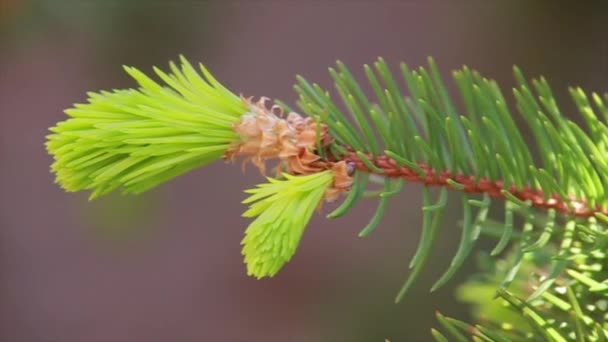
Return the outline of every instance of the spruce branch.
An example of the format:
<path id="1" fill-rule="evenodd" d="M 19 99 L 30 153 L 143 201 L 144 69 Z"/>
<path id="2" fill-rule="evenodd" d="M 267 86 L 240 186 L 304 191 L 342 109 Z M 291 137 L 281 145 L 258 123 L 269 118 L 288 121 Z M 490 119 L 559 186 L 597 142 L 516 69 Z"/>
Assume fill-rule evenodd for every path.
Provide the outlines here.
<path id="1" fill-rule="evenodd" d="M 466 67 L 453 72 L 462 108 L 452 99 L 432 58 L 427 68 L 410 69 L 405 63 L 395 75 L 381 58 L 363 70 L 374 97 L 368 96 L 348 68 L 340 62 L 330 71 L 340 102 L 333 101 L 331 93 L 299 76 L 295 88 L 299 96 L 298 105 L 306 117 L 294 112 L 279 100 L 271 107 L 264 96 L 258 101 L 234 94 L 222 85 L 200 64 L 200 73 L 182 56 L 180 66 L 170 62 L 170 73 L 153 68 L 161 84 L 131 66 L 124 69 L 138 82 L 138 88 L 89 93 L 89 101 L 64 111 L 70 117 L 52 128 L 46 145 L 55 160 L 51 168 L 59 184 L 68 191 L 91 190 L 91 199 L 118 189 L 125 193 L 140 193 L 193 169 L 218 160 L 251 162 L 265 176 L 268 162 L 275 162 L 274 177 L 248 191 L 246 216 L 253 219 L 242 242 L 248 274 L 258 278 L 274 276 L 294 255 L 303 232 L 316 208 L 345 194 L 343 202 L 326 217 L 335 219 L 345 215 L 364 198 L 378 198 L 378 209 L 358 235 L 365 238 L 376 230 L 391 199 L 414 181 L 423 184 L 423 223 L 419 245 L 409 265 L 409 274 L 396 299 L 401 301 L 423 271 L 442 225 L 442 217 L 452 189 L 463 201 L 462 237 L 450 265 L 430 291 L 436 291 L 450 281 L 482 237 L 497 240 L 490 254 L 501 268 L 499 272 L 475 285 L 477 289 L 492 289 L 498 299 L 479 302 L 477 312 L 497 312 L 487 308 L 497 302 L 509 306 L 511 316 L 477 317 L 480 323 L 473 325 L 438 314 L 439 323 L 453 339 L 493 341 L 532 340 L 539 336 L 550 341 L 605 341 L 608 335 L 608 278 L 605 253 L 608 237 L 608 95 L 588 94 L 578 87 L 569 91 L 584 122 L 583 128 L 562 114 L 545 78 L 527 80 L 516 66 L 514 72 L 517 84 L 513 91 L 516 109 L 534 138 L 527 143 L 497 83 Z M 493 220 L 487 213 L 496 198 L 504 205 L 502 222 Z M 449 340 L 441 331 L 433 329 L 432 334 L 438 341 Z M 521 278 L 523 272 L 542 274 L 535 280 Z M 381 190 L 366 191 L 380 177 Z M 432 198 L 430 187 L 441 187 L 437 200 Z"/>

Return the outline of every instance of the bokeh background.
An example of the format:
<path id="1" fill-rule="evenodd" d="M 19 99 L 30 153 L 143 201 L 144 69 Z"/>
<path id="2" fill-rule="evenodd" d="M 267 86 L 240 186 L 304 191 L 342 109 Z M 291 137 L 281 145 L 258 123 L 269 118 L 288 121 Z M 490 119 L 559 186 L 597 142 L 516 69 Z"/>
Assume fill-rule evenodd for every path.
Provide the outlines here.
<path id="1" fill-rule="evenodd" d="M 433 257 L 420 282 L 401 305 L 392 302 L 407 273 L 407 265 L 416 245 L 421 226 L 420 187 L 414 184 L 390 204 L 382 224 L 372 236 L 361 240 L 356 234 L 373 213 L 375 201 L 366 201 L 342 219 L 330 222 L 319 215 L 310 223 L 295 258 L 275 278 L 260 281 L 246 277 L 239 244 L 248 221 L 242 218 L 244 190 L 263 179 L 255 172 L 241 173 L 240 168 L 219 163 L 187 174 L 142 196 L 111 196 L 88 203 L 86 194 L 67 194 L 54 184 L 49 169 L 51 161 L 43 146 L 48 127 L 65 118 L 61 110 L 85 99 L 85 91 L 134 86 L 120 67 L 126 63 L 150 72 L 152 65 L 164 66 L 181 53 L 193 61 L 202 61 L 230 88 L 247 95 L 265 95 L 294 103 L 294 74 L 301 74 L 327 88 L 332 88 L 327 68 L 340 58 L 361 75 L 359 66 L 382 56 L 394 67 L 402 60 L 415 67 L 425 62 L 426 56 L 434 56 L 447 79 L 450 70 L 466 64 L 499 81 L 506 93 L 512 84 L 511 65 L 518 64 L 528 76 L 546 75 L 567 112 L 571 110 L 566 85 L 580 85 L 589 90 L 608 92 L 608 10 L 602 2 L 572 2 L 568 5 L 539 1 L 350 1 L 242 0 L 238 1 L 166 0 L 0 0 L 0 341 L 82 342 L 179 341 L 429 341 L 435 310 L 467 319 L 467 307 L 453 300 L 454 287 L 474 269 L 474 257 L 448 287 L 432 295 L 427 290 L 448 264 L 458 242 L 459 202 L 452 203 Z"/>

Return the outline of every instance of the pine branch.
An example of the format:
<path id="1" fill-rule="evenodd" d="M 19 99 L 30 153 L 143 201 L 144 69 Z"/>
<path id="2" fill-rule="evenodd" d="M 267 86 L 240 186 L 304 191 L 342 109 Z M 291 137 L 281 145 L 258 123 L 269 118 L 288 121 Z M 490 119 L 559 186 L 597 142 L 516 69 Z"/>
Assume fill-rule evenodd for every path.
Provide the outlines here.
<path id="1" fill-rule="evenodd" d="M 589 134 L 572 121 L 562 116 L 545 79 L 533 80 L 535 96 L 519 69 L 514 69 L 518 85 L 514 90 L 517 107 L 535 139 L 534 147 L 540 156 L 540 164 L 532 158 L 533 150 L 526 145 L 498 85 L 466 67 L 453 73 L 468 115 L 459 115 L 454 102 L 448 94 L 433 60 L 429 59 L 429 71 L 423 68 L 413 71 L 403 63 L 400 69 L 410 97 L 405 98 L 383 59 L 378 59 L 373 68 L 364 66 L 367 78 L 376 96 L 375 104 L 364 94 L 349 70 L 338 61 L 337 70 L 330 69 L 338 93 L 349 114 L 348 118 L 325 90 L 299 77 L 296 91 L 300 94 L 299 107 L 310 116 L 319 118 L 329 126 L 329 132 L 335 139 L 335 146 L 330 146 L 334 158 L 352 163 L 361 171 L 433 186 L 442 186 L 470 194 L 483 194 L 490 198 L 506 199 L 505 220 L 501 227 L 502 233 L 493 254 L 498 254 L 507 247 L 513 234 L 512 218 L 514 211 L 526 211 L 524 233 L 543 212 L 534 209 L 545 209 L 547 223 L 529 244 L 515 245 L 523 255 L 543 247 L 556 238 L 562 229 L 557 221 L 559 212 L 568 220 L 584 226 L 580 219 L 607 221 L 606 162 L 607 112 L 600 95 L 592 94 L 596 109 L 604 116 L 599 119 L 582 89 L 573 89 L 571 93 L 588 126 Z M 460 244 L 449 268 L 432 289 L 438 289 L 447 282 L 463 262 L 484 230 L 489 203 L 464 198 L 464 218 L 472 217 L 472 206 L 480 207 L 476 220 L 465 220 Z M 422 238 L 416 255 L 428 255 L 433 239 L 428 239 L 431 216 L 425 216 Z M 361 197 L 357 187 L 357 194 L 345 201 L 348 205 L 340 208 L 342 213 L 353 207 Z M 403 288 L 408 290 L 412 282 L 420 273 L 416 263 L 411 263 L 412 273 Z M 518 269 L 516 264 L 503 283 L 507 285 Z M 599 239 L 602 234 L 594 230 L 592 239 Z M 379 203 L 379 211 L 387 204 L 385 199 Z M 440 210 L 445 206 L 441 205 L 425 207 Z M 379 223 L 375 215 L 370 225 Z M 396 298 L 401 300 L 404 291 Z M 366 230 L 375 229 L 367 225 Z"/>

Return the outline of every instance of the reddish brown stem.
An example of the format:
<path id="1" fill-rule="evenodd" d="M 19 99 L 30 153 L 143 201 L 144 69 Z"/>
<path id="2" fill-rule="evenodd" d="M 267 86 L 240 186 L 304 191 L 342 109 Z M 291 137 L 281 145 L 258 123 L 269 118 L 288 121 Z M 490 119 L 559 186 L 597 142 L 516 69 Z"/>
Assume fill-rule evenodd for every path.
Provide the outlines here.
<path id="1" fill-rule="evenodd" d="M 402 178 L 411 182 L 419 182 L 429 186 L 443 186 L 455 189 L 448 183 L 448 179 L 462 185 L 462 191 L 470 193 L 483 193 L 495 198 L 505 199 L 505 196 L 501 192 L 504 188 L 504 184 L 501 180 L 495 181 L 491 181 L 482 177 L 476 182 L 474 177 L 461 174 L 453 174 L 449 171 L 437 172 L 427 165 L 421 163 L 417 164 L 425 173 L 425 177 L 421 177 L 421 175 L 409 167 L 399 166 L 396 161 L 384 155 L 374 158 L 368 154 L 368 159 L 378 168 L 383 170 L 382 176 L 394 178 Z M 598 207 L 592 208 L 584 201 L 573 199 L 565 200 L 554 193 L 549 199 L 545 199 L 544 193 L 539 190 L 526 187 L 519 189 L 514 186 L 510 186 L 507 190 L 514 196 L 523 201 L 530 201 L 534 207 L 549 209 L 554 209 L 559 212 L 569 215 L 580 217 L 591 217 L 598 213 L 608 215 L 608 211 L 602 209 Z M 369 169 L 356 153 L 350 152 L 343 160 L 356 164 L 356 169 L 363 171 L 373 173 L 378 173 Z"/>

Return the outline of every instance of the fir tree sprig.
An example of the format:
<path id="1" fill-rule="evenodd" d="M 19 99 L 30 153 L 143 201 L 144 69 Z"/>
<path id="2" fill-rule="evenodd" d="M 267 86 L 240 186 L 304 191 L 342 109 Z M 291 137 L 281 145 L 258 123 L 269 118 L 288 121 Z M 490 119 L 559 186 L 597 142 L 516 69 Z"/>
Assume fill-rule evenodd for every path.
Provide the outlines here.
<path id="1" fill-rule="evenodd" d="M 183 173 L 221 158 L 238 136 L 233 127 L 248 110 L 246 104 L 237 96 L 225 89 L 201 64 L 200 68 L 205 77 L 201 77 L 188 61 L 182 58 L 180 68 L 175 63 L 170 63 L 172 73 L 168 74 L 155 67 L 155 72 L 166 84 L 162 86 L 135 68 L 125 66 L 125 71 L 139 84 L 140 88 L 87 93 L 90 101 L 85 104 L 77 104 L 65 112 L 70 118 L 51 128 L 52 134 L 48 136 L 47 149 L 56 159 L 51 169 L 57 174 L 57 182 L 68 191 L 92 190 L 91 199 L 120 188 L 125 193 L 141 193 Z"/>
<path id="2" fill-rule="evenodd" d="M 287 174 L 283 175 L 283 180 L 268 178 L 269 183 L 260 184 L 257 188 L 245 191 L 252 195 L 242 202 L 251 206 L 242 216 L 256 219 L 246 229 L 245 236 L 242 242 L 244 255 L 248 270 L 248 274 L 260 278 L 267 276 L 273 277 L 293 255 L 297 248 L 302 234 L 315 209 L 319 207 L 320 202 L 333 183 L 333 175 L 329 170 L 304 176 L 294 176 Z"/>
<path id="3" fill-rule="evenodd" d="M 52 127 L 46 146 L 55 159 L 51 168 L 56 174 L 56 181 L 67 191 L 92 190 L 91 200 L 119 188 L 125 193 L 141 193 L 192 169 L 220 159 L 232 160 L 241 157 L 258 167 L 265 175 L 267 160 L 278 160 L 277 175 L 284 171 L 283 180 L 268 178 L 269 182 L 247 192 L 254 194 L 243 203 L 251 205 L 243 216 L 256 218 L 246 231 L 243 250 L 249 274 L 257 277 L 272 276 L 289 260 L 297 248 L 301 235 L 315 208 L 320 206 L 323 200 L 332 201 L 351 186 L 352 166 L 343 161 L 329 160 L 318 155 L 331 141 L 325 125 L 294 113 L 285 114 L 279 106 L 267 107 L 267 98 L 262 97 L 258 102 L 233 94 L 218 82 L 203 65 L 198 65 L 203 77 L 181 56 L 181 66 L 171 62 L 169 74 L 155 67 L 154 72 L 165 84 L 160 84 L 133 67 L 124 67 L 125 71 L 137 81 L 139 88 L 89 93 L 89 103 L 76 105 L 65 111 L 70 118 Z"/>

